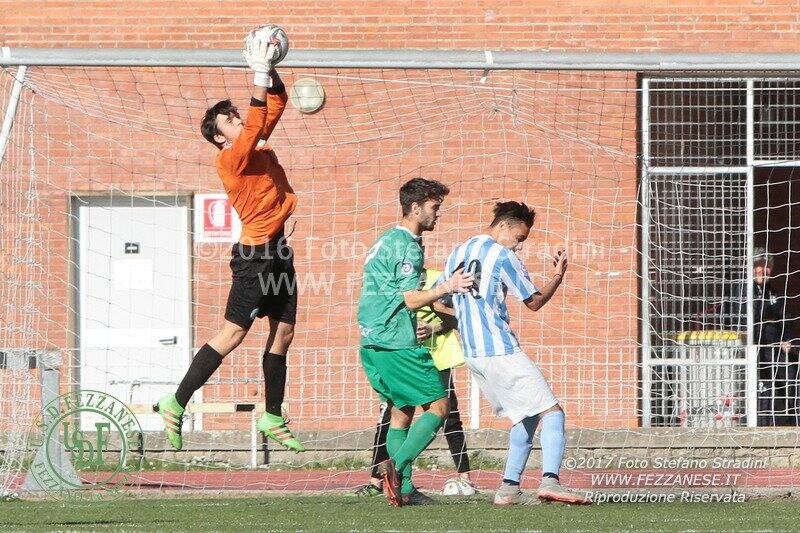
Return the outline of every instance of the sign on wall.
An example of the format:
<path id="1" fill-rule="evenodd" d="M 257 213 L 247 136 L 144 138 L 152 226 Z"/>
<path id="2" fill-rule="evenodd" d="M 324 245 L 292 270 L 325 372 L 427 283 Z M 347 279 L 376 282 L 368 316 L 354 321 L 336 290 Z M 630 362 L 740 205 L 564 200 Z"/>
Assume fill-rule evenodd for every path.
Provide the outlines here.
<path id="1" fill-rule="evenodd" d="M 215 193 L 211 194 L 194 194 L 194 242 L 237 242 L 240 236 L 241 228 L 241 221 L 230 203 L 226 194 L 222 193 Z"/>

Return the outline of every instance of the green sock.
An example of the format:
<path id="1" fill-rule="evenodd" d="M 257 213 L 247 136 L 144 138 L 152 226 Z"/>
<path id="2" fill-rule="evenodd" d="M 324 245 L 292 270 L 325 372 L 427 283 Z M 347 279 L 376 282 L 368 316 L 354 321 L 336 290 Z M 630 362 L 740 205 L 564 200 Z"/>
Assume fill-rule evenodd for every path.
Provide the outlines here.
<path id="1" fill-rule="evenodd" d="M 400 448 L 393 457 L 396 468 L 400 471 L 404 471 L 406 467 L 410 467 L 413 462 L 420 453 L 429 445 L 444 422 L 442 418 L 428 411 L 424 413 L 410 426 L 407 438 Z"/>
<path id="2" fill-rule="evenodd" d="M 407 438 L 409 432 L 409 428 L 390 428 L 387 433 L 386 440 L 386 448 L 390 457 L 395 455 Z M 402 478 L 401 494 L 407 494 L 413 492 L 414 488 L 411 480 L 412 472 L 412 466 L 410 463 L 405 469 L 399 472 Z"/>

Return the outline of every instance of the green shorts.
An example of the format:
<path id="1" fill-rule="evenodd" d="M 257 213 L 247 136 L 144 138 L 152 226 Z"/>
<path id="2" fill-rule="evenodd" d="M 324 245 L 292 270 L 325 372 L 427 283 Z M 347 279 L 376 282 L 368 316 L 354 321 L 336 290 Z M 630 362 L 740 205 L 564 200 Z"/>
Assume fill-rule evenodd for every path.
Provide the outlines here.
<path id="1" fill-rule="evenodd" d="M 384 401 L 389 401 L 396 407 L 419 406 L 447 396 L 428 348 L 421 346 L 415 348 L 401 349 L 387 349 L 376 347 L 361 347 L 360 352 L 362 364 L 372 387 Z"/>

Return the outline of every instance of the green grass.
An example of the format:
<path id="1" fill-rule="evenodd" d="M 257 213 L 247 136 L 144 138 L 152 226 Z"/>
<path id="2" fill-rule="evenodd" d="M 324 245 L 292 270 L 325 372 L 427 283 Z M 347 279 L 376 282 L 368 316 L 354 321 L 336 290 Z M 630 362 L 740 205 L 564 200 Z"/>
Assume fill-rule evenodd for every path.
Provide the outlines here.
<path id="1" fill-rule="evenodd" d="M 0 503 L 0 530 L 41 531 L 46 530 L 183 531 L 363 531 L 383 530 L 404 531 L 480 531 L 557 530 L 672 531 L 797 530 L 800 513 L 800 500 L 755 500 L 743 503 L 721 504 L 612 504 L 587 507 L 569 507 L 555 504 L 494 509 L 486 499 L 457 501 L 439 497 L 440 505 L 425 507 L 390 508 L 383 498 L 364 500 L 348 496 L 316 496 L 286 496 L 228 497 L 119 499 L 95 502 L 20 501 Z"/>

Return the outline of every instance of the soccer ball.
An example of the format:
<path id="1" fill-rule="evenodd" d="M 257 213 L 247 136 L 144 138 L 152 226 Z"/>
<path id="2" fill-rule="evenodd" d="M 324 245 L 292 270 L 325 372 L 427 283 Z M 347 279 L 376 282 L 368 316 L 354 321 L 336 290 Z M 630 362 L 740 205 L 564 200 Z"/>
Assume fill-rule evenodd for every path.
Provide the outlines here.
<path id="1" fill-rule="evenodd" d="M 308 114 L 316 112 L 323 106 L 325 99 L 325 93 L 322 85 L 312 78 L 303 78 L 294 82 L 290 94 L 290 101 L 300 112 Z"/>
<path id="2" fill-rule="evenodd" d="M 272 66 L 276 65 L 282 61 L 288 53 L 289 47 L 289 40 L 285 31 L 278 26 L 269 24 L 258 27 L 251 31 L 245 39 L 245 50 L 250 48 L 253 39 L 257 36 L 266 40 L 277 47 L 277 56 L 272 59 Z"/>
<path id="3" fill-rule="evenodd" d="M 459 477 L 455 477 L 447 480 L 444 484 L 442 494 L 446 496 L 471 496 L 476 493 L 475 488 L 465 480 Z"/>

